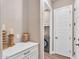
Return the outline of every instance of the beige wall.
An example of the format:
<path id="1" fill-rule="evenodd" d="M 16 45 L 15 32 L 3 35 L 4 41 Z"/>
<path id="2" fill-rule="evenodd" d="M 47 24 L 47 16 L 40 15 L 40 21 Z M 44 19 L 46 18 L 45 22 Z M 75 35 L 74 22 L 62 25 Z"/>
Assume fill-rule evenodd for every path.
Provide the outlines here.
<path id="1" fill-rule="evenodd" d="M 15 38 L 17 34 L 21 35 L 22 32 L 29 32 L 30 34 L 30 40 L 36 42 L 38 42 L 39 44 L 40 40 L 39 42 L 40 38 L 40 0 L 2 0 L 2 9 L 1 7 L 2 13 L 1 12 L 2 17 L 1 20 L 3 20 L 3 24 L 5 24 L 7 28 L 7 32 L 9 32 L 11 27 L 12 28 L 14 29 L 15 36 Z M 15 39 L 15 42 L 19 42 L 20 40 Z"/>
<path id="2" fill-rule="evenodd" d="M 1 50 L 1 0 L 0 2 L 0 48 Z M 0 55 L 1 55 L 1 51 L 0 50 Z M 0 57 L 1 57 L 2 56 L 0 56 Z"/>
<path id="3" fill-rule="evenodd" d="M 40 38 L 40 0 L 23 0 L 23 8 L 24 6 L 23 11 L 23 31 L 31 33 L 30 34 L 30 40 L 37 42 L 39 42 Z"/>
<path id="4" fill-rule="evenodd" d="M 40 39 L 41 41 L 40 36 L 40 0 L 29 0 L 29 9 L 28 7 L 29 11 L 29 15 L 28 26 L 28 31 L 30 34 L 30 40 L 36 42 L 40 43 Z M 41 53 L 41 55 L 42 55 L 42 54 Z M 39 57 L 40 57 L 40 56 L 39 55 Z"/>
<path id="5" fill-rule="evenodd" d="M 0 59 L 2 59 L 2 54 L 1 47 L 2 49 L 1 42 L 2 41 L 1 38 L 2 40 L 1 35 L 1 22 L 2 24 L 1 15 L 1 3 L 2 5 L 1 0 L 0 1 Z"/>
<path id="6" fill-rule="evenodd" d="M 23 12 L 22 7 L 23 9 L 22 4 L 23 4 L 22 0 L 2 0 L 2 5 L 1 12 L 2 10 L 1 16 L 2 14 L 1 20 L 3 20 L 3 24 L 7 25 L 6 26 L 6 29 L 9 34 L 11 28 L 15 29 L 14 30 L 15 37 L 16 39 L 16 34 L 21 34 L 22 33 L 22 29 L 23 17 Z M 18 42 L 20 40 L 16 40 L 15 38 L 15 42 Z"/>
<path id="7" fill-rule="evenodd" d="M 23 31 L 31 33 L 30 34 L 30 40 L 37 42 L 39 42 L 40 38 L 40 0 L 24 0 L 23 3 L 23 8 L 24 6 L 23 11 Z"/>
<path id="8" fill-rule="evenodd" d="M 29 11 L 29 12 L 28 16 L 29 14 L 28 27 L 28 31 L 30 34 L 30 38 L 32 41 L 39 42 L 40 38 L 40 0 L 29 0 L 29 9 L 28 7 Z"/>
<path id="9" fill-rule="evenodd" d="M 2 18 L 1 19 L 3 20 L 3 24 L 5 24 L 7 28 L 7 32 L 9 32 L 11 27 L 12 28 L 13 28 L 16 36 L 16 34 L 21 34 L 23 32 L 29 32 L 30 34 L 30 38 L 32 41 L 39 42 L 40 38 L 40 0 L 35 0 L 31 1 L 33 0 L 27 0 L 29 1 L 25 0 L 21 1 L 23 0 L 9 0 L 5 1 L 7 0 L 2 0 L 2 14 L 1 12 Z"/>
<path id="10" fill-rule="evenodd" d="M 28 10 L 29 6 L 29 2 L 28 4 L 29 0 L 23 0 L 23 32 L 28 32 L 28 26 L 29 14 L 29 8 Z"/>

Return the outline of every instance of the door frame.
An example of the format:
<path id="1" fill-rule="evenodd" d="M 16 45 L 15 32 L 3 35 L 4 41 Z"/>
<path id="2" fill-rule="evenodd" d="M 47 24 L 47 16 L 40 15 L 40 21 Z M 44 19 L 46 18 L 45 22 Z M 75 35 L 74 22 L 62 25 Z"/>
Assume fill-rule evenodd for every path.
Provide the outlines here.
<path id="1" fill-rule="evenodd" d="M 52 44 L 53 36 L 52 38 L 53 34 L 52 32 L 54 31 L 50 30 L 52 29 L 52 24 L 53 20 L 52 15 L 53 12 L 52 7 L 48 1 L 47 0 L 43 1 L 47 4 L 50 12 L 50 22 L 49 20 L 50 25 L 49 23 L 50 29 L 49 28 L 50 32 L 49 30 L 50 35 L 49 33 L 50 37 L 49 46 L 49 54 L 52 54 Z M 43 42 L 44 44 L 44 39 Z M 44 20 L 44 19 L 43 18 L 43 20 Z M 44 35 L 43 34 L 43 36 L 44 36 Z"/>
<path id="2" fill-rule="evenodd" d="M 44 32 L 43 34 L 44 30 L 41 29 L 44 29 L 42 25 L 43 25 L 43 15 L 44 5 L 43 1 L 44 3 L 44 0 L 40 0 L 40 55 L 39 59 L 44 59 L 44 40 L 43 42 L 44 36 L 43 38 Z"/>
<path id="3" fill-rule="evenodd" d="M 50 23 L 51 21 L 50 25 L 52 25 L 52 13 L 52 8 L 47 0 L 40 0 L 40 59 L 44 59 L 44 33 L 43 20 L 43 16 L 44 6 L 44 2 L 47 4 L 50 10 L 50 16 L 51 14 L 50 19 L 51 20 Z M 50 37 L 50 46 L 49 51 L 50 49 L 49 53 L 52 54 L 52 44 L 51 46 L 52 42 L 52 35 Z M 51 35 L 52 33 L 52 30 L 50 32 Z M 51 28 L 52 29 L 52 26 L 51 26 L 50 30 Z"/>
<path id="4" fill-rule="evenodd" d="M 44 30 L 43 29 L 45 28 L 43 27 L 43 10 L 44 10 L 44 0 L 40 0 L 40 59 L 44 59 L 44 38 L 43 35 L 44 35 Z M 73 26 L 72 31 L 73 31 L 73 34 L 72 35 L 73 35 L 73 39 L 72 40 L 73 40 L 73 42 L 72 43 L 74 42 L 74 0 L 73 0 L 73 9 L 72 9 L 72 13 L 73 15 L 72 16 L 73 18 L 72 18 L 72 26 Z M 45 1 L 47 1 L 48 5 L 50 8 L 51 9 L 51 17 L 52 17 L 52 13 L 54 12 L 52 11 L 53 10 L 52 7 L 49 5 L 48 1 L 46 0 Z M 50 49 L 50 54 L 55 54 L 55 51 L 53 51 Z M 72 59 L 73 58 L 73 55 L 69 58 Z M 54 38 L 52 38 L 52 36 L 51 37 L 53 40 Z M 50 47 L 52 47 L 52 45 L 50 44 L 51 45 Z M 52 40 L 51 40 L 51 43 L 52 43 Z M 51 23 L 51 24 L 53 24 Z M 52 31 L 51 32 L 52 33 Z M 73 47 L 73 48 L 75 48 Z M 51 18 L 52 19 L 52 18 Z M 53 20 L 54 21 L 54 20 Z M 52 35 L 53 35 L 53 34 Z M 73 45 L 74 45 L 74 44 Z M 73 49 L 74 50 L 74 49 Z"/>

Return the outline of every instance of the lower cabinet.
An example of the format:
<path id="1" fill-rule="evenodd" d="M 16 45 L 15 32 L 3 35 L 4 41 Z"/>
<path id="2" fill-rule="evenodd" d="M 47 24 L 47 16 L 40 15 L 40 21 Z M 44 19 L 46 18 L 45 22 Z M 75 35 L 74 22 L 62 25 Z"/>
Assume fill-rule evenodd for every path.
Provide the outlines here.
<path id="1" fill-rule="evenodd" d="M 29 55 L 29 59 L 38 59 L 38 55 L 36 50 L 34 53 L 33 51 L 33 53 Z"/>
<path id="2" fill-rule="evenodd" d="M 15 54 L 11 56 L 9 56 L 5 59 L 38 59 L 38 45 L 36 45 L 28 49 L 21 51 L 20 52 Z"/>
<path id="3" fill-rule="evenodd" d="M 38 59 L 38 50 L 36 49 L 29 54 L 30 55 L 26 55 L 22 58 L 25 59 Z"/>

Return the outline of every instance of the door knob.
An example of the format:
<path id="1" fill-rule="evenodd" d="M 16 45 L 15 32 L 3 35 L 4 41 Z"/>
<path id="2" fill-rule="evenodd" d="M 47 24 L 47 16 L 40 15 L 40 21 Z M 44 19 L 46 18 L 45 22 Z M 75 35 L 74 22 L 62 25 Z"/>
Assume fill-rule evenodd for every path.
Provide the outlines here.
<path id="1" fill-rule="evenodd" d="M 58 37 L 55 37 L 55 39 L 58 39 Z"/>

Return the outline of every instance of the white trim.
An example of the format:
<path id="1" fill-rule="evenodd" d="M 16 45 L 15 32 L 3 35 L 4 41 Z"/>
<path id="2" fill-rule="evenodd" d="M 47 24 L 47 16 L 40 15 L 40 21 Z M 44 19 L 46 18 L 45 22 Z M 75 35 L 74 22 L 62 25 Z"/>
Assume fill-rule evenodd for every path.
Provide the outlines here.
<path id="1" fill-rule="evenodd" d="M 55 54 L 64 55 L 62 56 L 70 57 L 70 55 L 67 55 L 61 52 L 55 51 Z"/>
<path id="2" fill-rule="evenodd" d="M 55 54 L 55 51 L 52 51 L 52 54 Z"/>
<path id="3" fill-rule="evenodd" d="M 52 8 L 48 1 L 46 0 L 43 1 L 48 5 L 50 12 L 50 39 L 49 50 L 49 54 L 52 54 L 52 29 L 51 31 L 52 27 Z"/>
<path id="4" fill-rule="evenodd" d="M 47 1 L 49 0 L 44 0 L 44 2 L 48 5 L 49 9 L 52 9 L 52 7 L 51 7 L 49 2 Z"/>
<path id="5" fill-rule="evenodd" d="M 44 59 L 44 39 L 43 41 L 44 36 L 43 38 L 44 30 L 42 29 L 44 29 L 42 25 L 43 25 L 43 16 L 44 4 L 44 0 L 40 0 L 40 59 Z"/>
<path id="6" fill-rule="evenodd" d="M 53 41 L 52 33 L 53 35 L 52 28 L 52 8 L 50 8 L 50 48 L 49 53 L 52 54 L 52 47 L 53 49 L 52 44 L 52 39 Z"/>
<path id="7" fill-rule="evenodd" d="M 52 22 L 52 17 L 51 19 L 52 15 L 52 8 L 49 4 L 47 0 L 40 0 L 40 59 L 44 59 L 44 35 L 43 37 L 44 33 L 43 20 L 43 16 L 44 6 L 44 2 L 47 4 L 50 10 L 50 16 L 51 14 L 50 18 Z M 50 35 L 51 39 L 50 43 L 51 41 L 50 45 L 50 49 L 49 53 L 52 54 L 52 44 L 51 46 L 52 42 L 52 34 L 51 36 L 52 31 L 51 29 L 50 33 L 51 37 Z M 51 24 L 53 23 L 49 24 L 52 26 Z M 51 28 L 52 30 L 52 27 Z"/>

